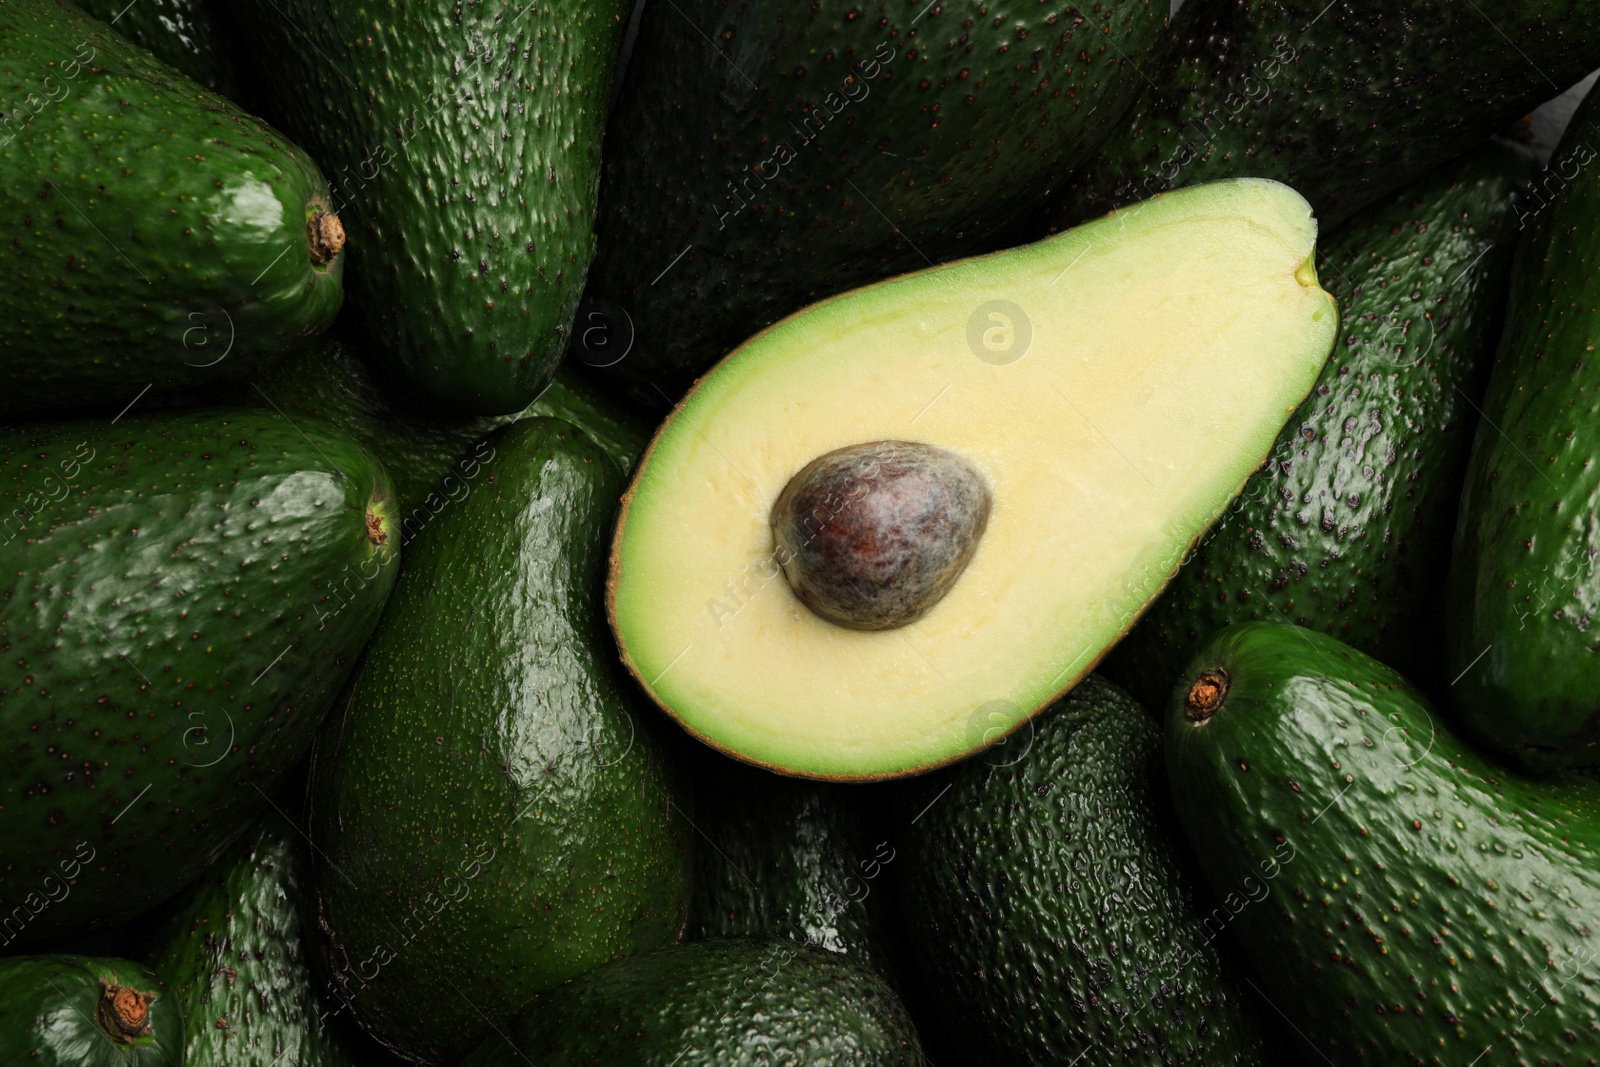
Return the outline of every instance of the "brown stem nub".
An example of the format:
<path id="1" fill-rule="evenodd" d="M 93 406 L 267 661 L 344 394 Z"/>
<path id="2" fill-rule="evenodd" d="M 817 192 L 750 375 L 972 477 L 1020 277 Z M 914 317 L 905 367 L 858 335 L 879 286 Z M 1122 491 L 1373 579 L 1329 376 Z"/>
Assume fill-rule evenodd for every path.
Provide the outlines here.
<path id="1" fill-rule="evenodd" d="M 155 998 L 153 994 L 141 992 L 130 987 L 103 984 L 103 993 L 97 1008 L 97 1023 L 114 1041 L 125 1042 L 148 1035 L 152 1032 L 149 1023 L 149 1007 Z"/>
<path id="2" fill-rule="evenodd" d="M 382 518 L 369 508 L 365 514 L 367 534 L 370 541 L 374 544 L 381 545 L 387 540 L 388 534 L 383 525 Z"/>
<path id="3" fill-rule="evenodd" d="M 344 246 L 346 239 L 345 230 L 337 215 L 317 209 L 308 221 L 307 228 L 311 257 L 314 262 L 320 264 L 328 264 L 337 256 Z"/>
<path id="4" fill-rule="evenodd" d="M 1190 687 L 1185 700 L 1186 717 L 1192 722 L 1203 723 L 1221 709 L 1229 690 L 1230 680 L 1227 673 L 1219 667 L 1203 670 Z"/>

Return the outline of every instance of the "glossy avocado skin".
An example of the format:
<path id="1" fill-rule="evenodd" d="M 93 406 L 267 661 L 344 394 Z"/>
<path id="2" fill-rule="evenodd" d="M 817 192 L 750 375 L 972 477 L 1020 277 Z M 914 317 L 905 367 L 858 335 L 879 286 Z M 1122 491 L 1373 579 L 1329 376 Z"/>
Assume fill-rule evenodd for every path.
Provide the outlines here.
<path id="1" fill-rule="evenodd" d="M 1310 1043 L 1334 1063 L 1468 1063 L 1489 1050 L 1483 1061 L 1524 1065 L 1586 1062 L 1600 1051 L 1600 968 L 1591 928 L 1600 899 L 1600 784 L 1571 774 L 1529 780 L 1462 743 L 1428 701 L 1399 674 L 1330 637 L 1286 624 L 1250 623 L 1223 629 L 1192 661 L 1186 679 L 1220 668 L 1229 678 L 1225 699 L 1209 719 L 1194 722 L 1184 709 L 1187 686 L 1176 686 L 1166 716 L 1165 751 L 1174 800 L 1191 843 L 1221 903 L 1207 921 L 1236 931 L 1268 996 Z"/>
<path id="2" fill-rule="evenodd" d="M 0 1062 L 35 1067 L 183 1067 L 183 1021 L 180 1005 L 150 970 L 127 960 L 85 956 L 55 955 L 0 958 Z M 154 997 L 146 1006 L 149 1034 L 116 1041 L 96 1021 L 108 985 L 125 988 Z"/>
<path id="3" fill-rule="evenodd" d="M 469 491 L 434 519 L 407 547 L 407 566 L 340 713 L 331 717 L 314 750 L 311 792 L 316 932 L 330 1003 L 345 1005 L 374 1037 L 418 1063 L 453 1065 L 536 993 L 610 959 L 674 943 L 684 929 L 693 859 L 685 787 L 652 733 L 655 722 L 622 675 L 604 627 L 602 582 L 610 526 L 624 480 L 600 449 L 567 423 L 541 417 L 496 430 Z"/>
<path id="4" fill-rule="evenodd" d="M 369 452 L 312 422 L 257 412 L 206 412 L 40 425 L 0 432 L 0 640 L 8 664 L 0 699 L 0 945 L 12 950 L 118 923 L 162 901 L 206 869 L 248 827 L 306 750 L 376 621 L 397 571 L 398 538 L 389 536 L 390 481 Z"/>
<path id="5" fill-rule="evenodd" d="M 849 1065 L 853 1067 L 907 1067 L 924 1062 L 916 1034 L 901 1004 L 881 978 L 829 952 L 780 940 L 726 939 L 689 944 L 612 962 L 539 996 L 517 1013 L 504 1037 L 492 1037 L 463 1061 L 459 1067 L 504 1067 L 531 1062 L 544 1067 L 588 1067 L 595 1064 L 626 1064 L 632 1067 L 755 1067 L 766 1064 Z"/>
<path id="6" fill-rule="evenodd" d="M 541 392 L 564 352 L 595 244 L 593 225 L 606 106 L 629 4 L 621 0 L 564 0 L 559 9 L 536 9 L 521 0 L 464 5 L 447 0 L 393 4 L 376 0 L 233 0 L 242 31 L 252 40 L 264 113 L 307 147 L 327 167 L 335 201 L 360 234 L 352 243 L 351 314 L 392 378 L 429 403 L 476 415 L 519 412 Z"/>
<path id="7" fill-rule="evenodd" d="M 1218 628 L 1242 621 L 1288 621 L 1329 633 L 1417 677 L 1438 666 L 1434 628 L 1460 486 L 1498 336 L 1517 231 L 1517 201 L 1534 164 L 1527 151 L 1498 141 L 1440 169 L 1331 234 L 1317 269 L 1323 286 L 1338 299 L 1342 333 L 1315 388 L 1287 423 L 1265 462 L 1125 641 L 1112 654 L 1105 670 L 1152 708 L 1160 708 L 1189 657 Z"/>
<path id="8" fill-rule="evenodd" d="M 278 1063 L 300 1067 L 351 1067 L 355 1062 L 336 1040 L 315 997 L 299 906 L 308 887 L 300 832 L 279 813 L 271 811 L 161 917 L 149 965 L 163 977 L 184 1012 L 185 1067 L 267 1067 Z"/>
<path id="9" fill-rule="evenodd" d="M 1226 963 L 1200 917 L 1204 909 L 1188 860 L 1172 844 L 1175 827 L 1161 791 L 1159 736 L 1147 712 L 1120 689 L 1093 674 L 1054 706 L 987 752 L 920 782 L 911 801 L 905 858 L 898 867 L 910 942 L 944 1025 L 974 1063 L 1067 1063 L 1087 1054 L 1091 1063 L 1265 1065 L 1264 1033 L 1247 1005 L 1237 969 Z"/>
<path id="10" fill-rule="evenodd" d="M 1529 225 L 1516 261 L 1505 331 L 1491 377 L 1463 491 L 1450 574 L 1445 625 L 1451 707 L 1468 733 L 1517 764 L 1535 769 L 1600 762 L 1600 667 L 1590 621 L 1600 606 L 1600 531 L 1596 524 L 1596 492 L 1600 492 L 1596 400 L 1600 368 L 1593 351 L 1600 333 L 1591 280 L 1600 251 L 1600 176 L 1590 164 L 1600 143 L 1600 101 L 1592 92 L 1576 114 L 1551 165 L 1522 206 Z"/>
<path id="11" fill-rule="evenodd" d="M 0 299 L 0 419 L 35 418 L 54 412 L 125 407 L 147 387 L 186 388 L 247 377 L 269 364 L 281 351 L 330 323 L 342 300 L 343 255 L 324 265 L 314 264 L 306 226 L 314 212 L 328 207 L 328 187 L 310 159 L 275 130 L 175 72 L 101 23 L 60 0 L 11 0 L 0 8 L 0 110 L 10 114 L 0 126 L 0 217 L 7 219 L 0 265 L 8 280 Z"/>
<path id="12" fill-rule="evenodd" d="M 1305 195 L 1324 228 L 1338 224 L 1463 152 L 1589 73 L 1600 54 L 1600 26 L 1585 0 L 1512 0 L 1487 8 L 1443 0 L 1415 0 L 1377 7 L 1339 0 L 1189 0 L 1174 19 L 1175 47 L 1133 104 L 1085 167 L 1059 183 L 1036 229 L 1059 230 L 1172 188 L 1236 177 L 1271 177 Z"/>
<path id="13" fill-rule="evenodd" d="M 1118 0 L 1088 8 L 1053 2 L 986 3 L 981 10 L 947 4 L 799 4 L 773 0 L 736 4 L 713 0 L 678 0 L 647 7 L 613 118 L 603 179 L 600 250 L 589 291 L 625 309 L 639 342 L 612 370 L 642 402 L 663 406 L 737 342 L 809 303 L 863 284 L 1004 243 L 1003 231 L 1037 206 L 1052 179 L 1083 162 L 1133 96 L 1163 42 L 1168 5 L 1148 0 Z"/>
<path id="14" fill-rule="evenodd" d="M 238 403 L 279 409 L 296 418 L 303 413 L 328 422 L 378 455 L 395 481 L 398 519 L 406 541 L 460 492 L 476 443 L 485 433 L 519 418 L 538 415 L 553 416 L 575 424 L 627 473 L 649 441 L 649 428 L 571 368 L 560 366 L 547 389 L 523 411 L 507 416 L 460 416 L 424 406 L 382 382 L 354 345 L 330 334 L 233 393 Z"/>
<path id="15" fill-rule="evenodd" d="M 232 57 L 225 31 L 223 14 L 211 0 L 107 0 L 77 0 L 77 5 L 90 15 L 109 24 L 119 33 L 191 79 L 219 94 L 232 97 L 236 89 Z"/>

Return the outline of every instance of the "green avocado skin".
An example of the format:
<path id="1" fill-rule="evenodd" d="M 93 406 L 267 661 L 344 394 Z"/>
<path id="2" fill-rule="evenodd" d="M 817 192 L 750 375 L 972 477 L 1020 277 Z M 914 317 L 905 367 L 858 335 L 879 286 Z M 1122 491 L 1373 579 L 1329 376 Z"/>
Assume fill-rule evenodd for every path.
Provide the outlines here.
<path id="1" fill-rule="evenodd" d="M 99 22 L 60 0 L 7 0 L 0 13 L 0 216 L 6 220 L 0 265 L 7 279 L 0 301 L 0 420 L 130 404 L 146 387 L 187 388 L 246 377 L 269 364 L 283 349 L 329 325 L 342 300 L 343 254 L 324 266 L 313 263 L 306 226 L 314 212 L 328 207 L 328 188 L 312 160 L 268 126 L 179 74 Z"/>
<path id="2" fill-rule="evenodd" d="M 1600 144 L 1600 101 L 1592 92 L 1575 116 L 1551 165 L 1522 205 L 1528 226 L 1516 259 L 1505 330 L 1488 387 L 1460 504 L 1445 612 L 1446 653 L 1452 711 L 1473 738 L 1527 769 L 1593 764 L 1600 760 L 1600 640 L 1588 633 L 1600 603 L 1600 525 L 1595 504 L 1600 488 L 1600 424 L 1596 411 L 1600 389 L 1600 308 L 1596 307 L 1592 277 L 1600 258 L 1600 175 L 1590 165 Z"/>
<path id="3" fill-rule="evenodd" d="M 686 788 L 652 733 L 654 721 L 624 678 L 604 625 L 603 576 L 610 529 L 623 477 L 598 447 L 566 422 L 526 419 L 490 434 L 471 487 L 413 539 L 396 593 L 368 649 L 342 713 L 331 716 L 313 753 L 311 800 L 316 873 L 313 881 L 318 949 L 331 1004 L 345 1006 L 376 1039 L 414 1062 L 448 1066 L 470 1051 L 534 994 L 615 957 L 673 944 L 685 927 L 693 860 Z"/>
<path id="4" fill-rule="evenodd" d="M 109 24 L 119 33 L 191 79 L 219 94 L 232 97 L 236 88 L 232 58 L 219 13 L 211 0 L 77 0 L 77 5 L 90 15 Z"/>
<path id="5" fill-rule="evenodd" d="M 993 749 L 918 783 L 898 874 L 910 942 L 945 1027 L 973 1063 L 1085 1063 L 1259 1065 L 1267 1063 L 1262 1029 L 1246 1005 L 1243 987 L 1200 921 L 1203 900 L 1192 871 L 1172 843 L 1175 827 L 1162 795 L 1159 734 L 1148 713 L 1117 687 L 1094 675 Z"/>
<path id="6" fill-rule="evenodd" d="M 1465 151 L 1591 71 L 1600 55 L 1600 25 L 1586 0 L 1510 0 L 1489 6 L 1430 0 L 1375 6 L 1336 0 L 1190 0 L 1173 20 L 1174 47 L 1146 87 L 1084 167 L 1059 183 L 1035 230 L 1063 229 L 1172 188 L 1238 177 L 1267 177 L 1289 185 L 1308 199 L 1324 229 L 1336 225 Z"/>
<path id="7" fill-rule="evenodd" d="M 540 394 L 565 350 L 595 245 L 593 227 L 606 108 L 629 5 L 625 0 L 562 0 L 557 8 L 537 8 L 526 0 L 460 4 L 451 0 L 232 0 L 243 34 L 253 42 L 263 112 L 303 144 L 327 167 L 336 205 L 352 226 L 351 313 L 390 377 L 428 403 L 474 415 L 519 412 Z"/>
<path id="8" fill-rule="evenodd" d="M 663 406 L 737 342 L 813 301 L 874 281 L 1003 244 L 1003 232 L 1037 207 L 1055 176 L 1079 166 L 1129 104 L 1164 42 L 1168 5 L 1157 0 L 1117 0 L 1092 6 L 1007 0 L 974 7 L 942 3 L 809 4 L 770 0 L 676 0 L 647 6 L 612 120 L 601 196 L 600 247 L 589 290 L 626 310 L 639 339 L 633 352 L 611 369 L 641 402 Z"/>
<path id="9" fill-rule="evenodd" d="M 31 1067 L 184 1067 L 181 1007 L 152 972 L 128 960 L 81 956 L 57 955 L 0 958 L 0 1062 Z M 147 1008 L 150 1033 L 116 1043 L 96 1022 L 100 1002 L 109 986 L 118 986 L 154 996 Z"/>
<path id="10" fill-rule="evenodd" d="M 184 1067 L 353 1067 L 354 1060 L 342 1050 L 325 1024 L 313 990 L 313 980 L 304 944 L 300 904 L 308 887 L 299 833 L 283 816 L 269 812 L 162 916 L 149 965 L 162 976 L 184 1010 Z"/>
<path id="11" fill-rule="evenodd" d="M 386 512 L 393 491 L 379 463 L 365 450 L 310 421 L 241 410 L 37 425 L 0 433 L 0 644 L 8 671 L 0 682 L 0 944 L 12 950 L 118 923 L 161 902 L 198 876 L 247 828 L 307 749 L 380 613 L 397 571 L 398 543 Z M 382 544 L 369 536 L 368 512 L 378 518 Z"/>
<path id="12" fill-rule="evenodd" d="M 1106 672 L 1153 708 L 1162 706 L 1175 678 L 1198 647 L 1218 628 L 1242 621 L 1288 621 L 1330 633 L 1416 677 L 1438 666 L 1434 628 L 1461 483 L 1498 334 L 1517 232 L 1515 196 L 1531 173 L 1532 157 L 1521 148 L 1496 141 L 1414 184 L 1384 204 L 1368 210 L 1331 235 L 1318 268 L 1321 285 L 1338 299 L 1343 334 L 1312 392 L 1288 421 L 1265 462 L 1106 665 Z"/>
<path id="13" fill-rule="evenodd" d="M 1210 718 L 1194 722 L 1185 711 L 1186 683 L 1175 688 L 1166 716 L 1165 751 L 1172 792 L 1184 829 L 1221 904 L 1205 920 L 1209 927 L 1234 929 L 1271 1000 L 1330 1063 L 1493 1064 L 1584 1064 L 1600 1053 L 1600 966 L 1591 926 L 1600 903 L 1600 785 L 1572 774 L 1531 780 L 1466 746 L 1403 676 L 1332 637 L 1286 624 L 1248 623 L 1221 630 L 1192 661 L 1185 680 L 1219 668 L 1229 678 L 1225 699 Z"/>
<path id="14" fill-rule="evenodd" d="M 511 1067 L 533 1063 L 546 1067 L 590 1067 L 625 1064 L 629 1067 L 756 1067 L 773 1063 L 844 1067 L 894 1067 L 924 1063 L 917 1037 L 903 1006 L 880 977 L 827 951 L 778 940 L 728 939 L 679 946 L 611 962 L 534 999 L 517 1013 L 504 1036 L 493 1036 L 462 1062 L 459 1067 Z"/>

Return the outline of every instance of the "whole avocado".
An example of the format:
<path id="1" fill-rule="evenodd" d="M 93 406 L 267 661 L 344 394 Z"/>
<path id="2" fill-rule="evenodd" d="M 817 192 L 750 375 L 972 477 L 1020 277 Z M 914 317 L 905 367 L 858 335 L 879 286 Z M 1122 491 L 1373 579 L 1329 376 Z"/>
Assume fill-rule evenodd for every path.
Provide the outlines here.
<path id="1" fill-rule="evenodd" d="M 328 188 L 314 162 L 275 130 L 194 83 L 64 0 L 7 0 L 0 9 L 0 211 L 7 221 L 2 264 L 8 281 L 0 301 L 0 420 L 33 419 L 57 412 L 131 406 L 148 388 L 190 388 L 249 377 L 303 338 L 326 328 L 342 302 L 344 228 L 330 209 Z"/>
<path id="2" fill-rule="evenodd" d="M 264 412 L 202 412 L 42 425 L 0 431 L 0 635 L 9 670 L 0 687 L 0 943 L 12 950 L 114 924 L 156 905 L 196 878 L 248 827 L 302 756 L 377 620 L 398 568 L 389 479 L 369 452 L 314 423 Z"/>
<path id="3" fill-rule="evenodd" d="M 1440 669 L 1430 628 L 1448 565 L 1444 546 L 1454 527 L 1459 490 L 1499 330 L 1516 236 L 1517 199 L 1533 169 L 1530 152 L 1497 141 L 1439 169 L 1380 206 L 1367 210 L 1329 237 L 1319 272 L 1324 287 L 1338 299 L 1343 335 L 1313 391 L 1289 420 L 1263 465 L 1130 634 L 1113 652 L 1105 670 L 1151 707 L 1162 706 L 1172 680 L 1204 640 L 1219 627 L 1250 620 L 1288 621 L 1327 632 L 1418 677 Z"/>
<path id="4" fill-rule="evenodd" d="M 1600 1053 L 1600 964 L 1591 928 L 1600 902 L 1600 784 L 1573 774 L 1529 779 L 1466 746 L 1403 676 L 1333 638 L 1288 624 L 1248 623 L 1222 629 L 1196 656 L 1171 694 L 1165 730 L 1166 763 L 1179 816 L 1220 903 L 1207 922 L 1235 930 L 1270 999 L 1329 1063 L 1583 1064 Z"/>
<path id="5" fill-rule="evenodd" d="M 493 1036 L 461 1063 L 459 1067 L 511 1067 L 533 1062 L 543 1067 L 588 1067 L 599 1064 L 626 1064 L 632 1067 L 757 1067 L 768 1064 L 848 1065 L 852 1067 L 907 1067 L 924 1062 L 916 1033 L 892 990 L 879 977 L 829 952 L 780 940 L 731 940 L 700 942 L 618 960 L 588 972 L 540 996 L 519 1010 L 503 1036 Z"/>
<path id="6" fill-rule="evenodd" d="M 624 0 L 561 0 L 559 7 L 537 8 L 526 0 L 463 4 L 450 0 L 233 0 L 242 31 L 252 39 L 263 111 L 310 150 L 328 169 L 338 209 L 361 230 L 352 246 L 351 315 L 390 377 L 430 404 L 470 414 L 510 414 L 524 409 L 545 387 L 565 349 L 595 244 L 593 222 L 607 101 L 629 6 Z"/>
<path id="7" fill-rule="evenodd" d="M 1459 508 L 1445 614 L 1446 653 L 1451 705 L 1462 726 L 1477 740 L 1524 767 L 1538 769 L 1600 762 L 1600 637 L 1587 634 L 1600 604 L 1600 516 L 1595 499 L 1600 490 L 1600 436 L 1595 432 L 1600 365 L 1594 354 L 1600 331 L 1593 274 L 1600 250 L 1600 176 L 1592 165 L 1600 139 L 1600 98 L 1592 91 L 1577 113 L 1547 171 L 1525 199 L 1521 215 L 1528 224 L 1516 261 L 1505 330 L 1487 392 Z"/>
<path id="8" fill-rule="evenodd" d="M 602 584 L 609 528 L 623 487 L 621 474 L 596 445 L 567 423 L 538 417 L 491 433 L 463 494 L 414 537 L 393 599 L 352 682 L 342 712 L 330 717 L 313 753 L 311 797 L 317 956 L 330 996 L 380 1042 L 417 1063 L 451 1065 L 512 1017 L 531 996 L 608 960 L 674 943 L 685 928 L 692 858 L 686 789 L 652 733 L 655 723 L 624 678 L 605 630 Z"/>
<path id="9" fill-rule="evenodd" d="M 183 1067 L 182 1009 L 153 972 L 127 960 L 80 956 L 58 955 L 0 958 L 0 1063 L 41 1067 Z"/>
<path id="10" fill-rule="evenodd" d="M 1173 846 L 1173 820 L 1161 792 L 1159 735 L 1148 714 L 1122 690 L 1092 675 L 1059 702 L 986 753 L 928 777 L 913 794 L 900 884 L 911 944 L 944 1025 L 975 1064 L 1267 1064 L 1264 1031 L 1252 1014 L 1237 970 L 1222 956 L 1186 858 Z"/>

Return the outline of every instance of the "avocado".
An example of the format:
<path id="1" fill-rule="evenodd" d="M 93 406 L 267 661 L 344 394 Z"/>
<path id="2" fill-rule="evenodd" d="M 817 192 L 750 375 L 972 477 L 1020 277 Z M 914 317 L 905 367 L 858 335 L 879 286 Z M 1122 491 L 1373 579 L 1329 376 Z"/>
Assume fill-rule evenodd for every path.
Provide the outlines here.
<path id="1" fill-rule="evenodd" d="M 1318 0 L 1189 0 L 1174 19 L 1174 46 L 1130 108 L 1123 112 L 1086 167 L 1060 179 L 1037 223 L 1037 230 L 1066 228 L 1134 201 L 1183 186 L 1235 177 L 1271 178 L 1289 184 L 1308 200 L 1325 227 L 1333 227 L 1474 146 L 1588 73 L 1600 56 L 1600 25 L 1584 0 L 1527 0 L 1491 7 L 1448 0 L 1414 0 L 1382 6 Z"/>
<path id="2" fill-rule="evenodd" d="M 76 0 L 78 6 L 90 15 L 105 22 L 119 33 L 194 81 L 220 95 L 235 98 L 237 89 L 230 39 L 226 33 L 226 13 L 211 0 Z"/>
<path id="3" fill-rule="evenodd" d="M 940 1017 L 974 1063 L 1068 1064 L 1094 1051 L 1089 1063 L 1266 1064 L 1262 1028 L 1247 1006 L 1245 986 L 1200 918 L 1205 898 L 1188 858 L 1174 845 L 1176 826 L 1165 796 L 1158 731 L 1144 709 L 1119 688 L 1092 675 L 1067 696 L 982 756 L 916 781 L 899 882 L 911 945 Z"/>
<path id="4" fill-rule="evenodd" d="M 601 600 L 606 538 L 623 478 L 598 447 L 566 422 L 540 418 L 523 420 L 488 435 L 475 480 L 408 545 L 405 569 L 340 713 L 330 717 L 313 753 L 311 797 L 317 954 L 332 1003 L 347 1008 L 378 1041 L 416 1062 L 449 1066 L 506 1023 L 531 996 L 610 959 L 672 944 L 684 930 L 693 860 L 687 789 L 651 732 L 654 725 L 631 691 L 606 638 Z"/>
<path id="5" fill-rule="evenodd" d="M 1592 91 L 1570 124 L 1560 148 L 1520 211 L 1529 226 L 1517 254 L 1505 329 L 1482 406 L 1456 526 L 1444 627 L 1450 704 L 1461 726 L 1474 738 L 1525 769 L 1570 766 L 1600 762 L 1600 644 L 1587 633 L 1600 591 L 1595 495 L 1600 489 L 1600 438 L 1595 435 L 1595 389 L 1600 386 L 1600 362 L 1593 357 L 1600 321 L 1593 294 L 1592 264 L 1600 251 L 1600 177 L 1589 167 L 1600 139 L 1600 101 Z"/>
<path id="6" fill-rule="evenodd" d="M 0 1062 L 36 1067 L 180 1067 L 184 1064 L 181 1007 L 152 972 L 128 960 L 67 955 L 0 958 Z"/>
<path id="7" fill-rule="evenodd" d="M 270 811 L 160 917 L 149 964 L 165 981 L 184 1011 L 185 1067 L 354 1067 L 355 1059 L 340 1045 L 314 995 L 299 906 L 307 887 L 303 839 L 282 813 Z"/>
<path id="8" fill-rule="evenodd" d="M 278 409 L 295 418 L 303 414 L 323 419 L 379 456 L 396 484 L 396 513 L 406 541 L 462 491 L 478 440 L 495 427 L 532 415 L 554 416 L 575 424 L 627 473 L 648 442 L 648 430 L 635 416 L 564 364 L 549 385 L 529 407 L 511 416 L 459 416 L 426 407 L 383 383 L 357 348 L 333 333 L 229 394 L 238 403 Z"/>
<path id="9" fill-rule="evenodd" d="M 827 951 L 780 940 L 727 939 L 688 944 L 615 961 L 590 971 L 538 997 L 518 1011 L 503 1035 L 492 1036 L 459 1067 L 512 1067 L 534 1062 L 541 1067 L 588 1067 L 595 1064 L 626 1064 L 630 1067 L 756 1067 L 767 1064 L 835 1064 L 853 1067 L 906 1067 L 923 1062 L 916 1033 L 892 990 L 877 976 Z"/>
<path id="10" fill-rule="evenodd" d="M 1150 708 L 1162 707 L 1172 680 L 1215 628 L 1246 620 L 1287 621 L 1324 631 L 1417 677 L 1439 669 L 1434 626 L 1461 482 L 1499 329 L 1516 237 L 1516 196 L 1532 172 L 1532 154 L 1506 143 L 1495 143 L 1435 171 L 1384 204 L 1361 213 L 1324 242 L 1323 287 L 1338 300 L 1343 333 L 1312 392 L 1286 424 L 1267 460 L 1106 665 L 1107 674 L 1126 685 Z"/>
<path id="11" fill-rule="evenodd" d="M 917 772 L 964 756 L 1014 728 L 1085 676 L 1160 590 L 1186 552 L 1255 470 L 1322 367 L 1338 329 L 1334 300 L 1318 287 L 1313 263 L 1315 224 L 1303 199 L 1277 183 L 1248 180 L 1188 189 L 1034 245 L 938 268 L 835 297 L 757 335 L 705 377 L 659 430 L 622 504 L 609 574 L 610 615 L 626 663 L 653 698 L 692 733 L 733 756 L 796 776 L 872 780 Z M 845 622 L 814 610 L 799 588 L 832 589 Z M 957 566 L 953 583 L 923 583 L 921 575 Z M 817 543 L 816 553 L 783 550 L 785 540 Z M 777 505 L 791 490 L 810 503 L 797 509 Z"/>
<path id="12" fill-rule="evenodd" d="M 0 8 L 0 215 L 6 219 L 5 294 L 0 300 L 0 373 L 8 385 L 0 399 L 0 421 L 99 407 L 116 412 L 136 402 L 148 388 L 188 388 L 249 377 L 269 364 L 282 350 L 329 325 L 342 300 L 344 227 L 331 210 L 327 185 L 311 159 L 271 128 L 183 76 L 63 0 L 10 0 Z"/>
<path id="13" fill-rule="evenodd" d="M 0 432 L 0 640 L 8 668 L 0 694 L 0 944 L 14 950 L 116 924 L 170 897 L 209 867 L 251 823 L 302 756 L 372 629 L 394 581 L 399 550 L 388 478 L 368 451 L 311 421 L 252 411 L 207 412 L 34 425 Z"/>
<path id="14" fill-rule="evenodd" d="M 1220 902 L 1204 920 L 1208 929 L 1235 931 L 1271 1000 L 1329 1063 L 1584 1063 L 1600 1051 L 1600 973 L 1591 928 L 1600 900 L 1600 784 L 1570 773 L 1528 779 L 1464 744 L 1426 698 L 1400 674 L 1332 637 L 1284 623 L 1245 623 L 1221 630 L 1196 656 L 1172 692 L 1166 716 L 1165 751 L 1172 792 L 1184 829 Z"/>
<path id="15" fill-rule="evenodd" d="M 618 304 L 641 344 L 610 369 L 644 403 L 662 407 L 742 338 L 816 300 L 866 283 L 1005 244 L 1004 232 L 1039 205 L 1054 176 L 1083 164 L 1132 99 L 1165 42 L 1166 0 L 1113 0 L 1090 7 L 1048 4 L 969 8 L 934 3 L 850 5 L 678 0 L 646 7 L 615 109 L 602 176 L 600 249 L 590 286 L 591 297 Z"/>
<path id="16" fill-rule="evenodd" d="M 625 0 L 566 0 L 526 18 L 533 5 L 517 0 L 467 4 L 438 0 L 395 4 L 377 0 L 232 0 L 242 30 L 252 41 L 264 113 L 312 151 L 329 171 L 335 201 L 362 233 L 352 245 L 351 314 L 389 376 L 428 403 L 475 415 L 518 413 L 540 394 L 565 349 L 595 244 L 593 225 L 606 106 L 629 5 Z"/>

